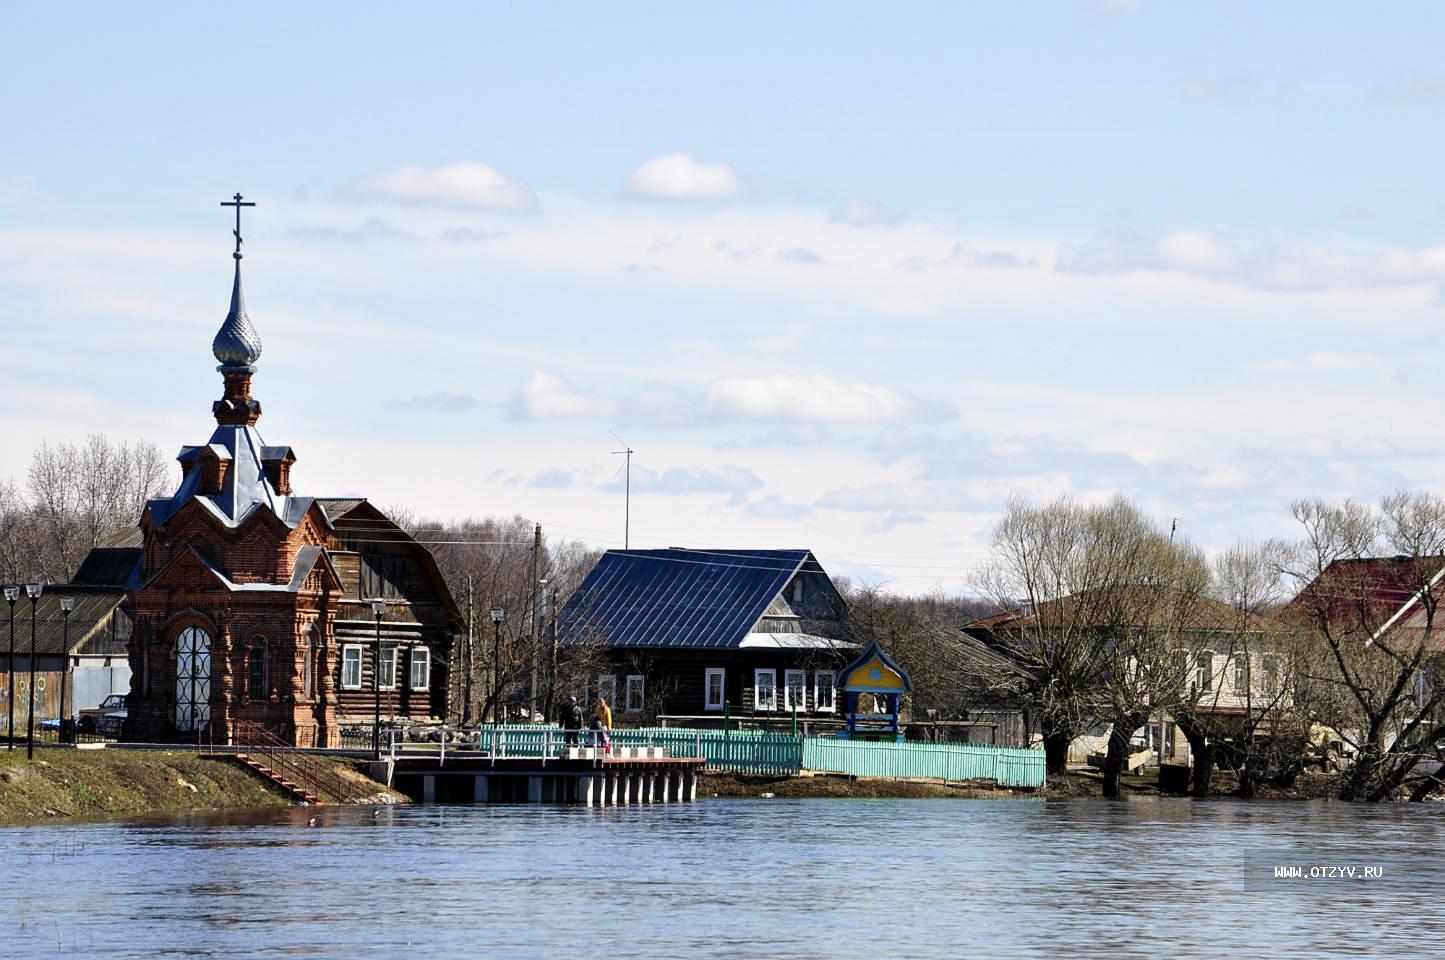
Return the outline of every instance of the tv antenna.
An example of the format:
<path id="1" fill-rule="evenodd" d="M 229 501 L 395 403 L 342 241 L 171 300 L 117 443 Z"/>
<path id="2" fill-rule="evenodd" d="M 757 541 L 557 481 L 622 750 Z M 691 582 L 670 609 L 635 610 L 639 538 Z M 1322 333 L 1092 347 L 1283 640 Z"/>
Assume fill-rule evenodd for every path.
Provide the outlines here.
<path id="1" fill-rule="evenodd" d="M 611 435 L 624 449 L 612 451 L 613 455 L 621 455 L 625 456 L 624 463 L 618 470 L 619 474 L 625 473 L 624 549 L 630 549 L 630 460 L 634 450 L 614 432 L 609 430 Z"/>

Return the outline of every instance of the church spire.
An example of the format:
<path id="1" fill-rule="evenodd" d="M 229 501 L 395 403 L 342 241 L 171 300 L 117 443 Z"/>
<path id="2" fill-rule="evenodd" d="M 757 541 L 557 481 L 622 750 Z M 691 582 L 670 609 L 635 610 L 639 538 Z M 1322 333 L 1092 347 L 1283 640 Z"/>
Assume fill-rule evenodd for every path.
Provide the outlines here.
<path id="1" fill-rule="evenodd" d="M 235 248 L 233 254 L 235 269 L 230 309 L 213 342 L 213 354 L 220 365 L 217 369 L 222 373 L 225 386 L 224 398 L 213 404 L 213 412 L 219 424 L 252 425 L 260 418 L 260 404 L 250 396 L 250 380 L 262 350 L 260 338 L 246 313 L 240 271 L 242 238 L 240 230 L 241 208 L 255 206 L 255 202 L 245 202 L 238 192 L 232 201 L 222 202 L 222 206 L 236 207 Z"/>

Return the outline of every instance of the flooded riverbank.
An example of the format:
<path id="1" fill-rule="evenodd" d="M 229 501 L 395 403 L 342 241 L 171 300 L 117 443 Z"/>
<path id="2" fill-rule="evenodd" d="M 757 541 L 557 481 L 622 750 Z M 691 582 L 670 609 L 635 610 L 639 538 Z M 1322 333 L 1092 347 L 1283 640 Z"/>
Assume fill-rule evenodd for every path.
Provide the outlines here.
<path id="1" fill-rule="evenodd" d="M 563 957 L 613 955 L 745 959 L 834 952 L 913 957 L 1084 955 L 1132 957 L 1420 956 L 1445 930 L 1435 905 L 1444 888 L 1433 863 L 1445 840 L 1445 811 L 1434 805 L 1357 806 L 1334 803 L 1256 803 L 1149 798 L 1110 803 L 1026 799 L 970 802 L 777 798 L 648 807 L 339 807 L 5 828 L 0 870 L 25 881 L 10 890 L 3 933 L 7 956 L 213 957 Z M 1370 878 L 1274 877 L 1278 866 L 1373 866 L 1383 873 Z"/>

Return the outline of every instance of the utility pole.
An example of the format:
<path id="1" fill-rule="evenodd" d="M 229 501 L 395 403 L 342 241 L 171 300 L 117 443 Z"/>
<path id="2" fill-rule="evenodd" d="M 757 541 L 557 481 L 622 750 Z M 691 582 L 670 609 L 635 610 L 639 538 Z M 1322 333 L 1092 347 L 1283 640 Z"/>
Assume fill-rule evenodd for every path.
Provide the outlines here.
<path id="1" fill-rule="evenodd" d="M 466 578 L 467 595 L 466 600 L 466 638 L 462 653 L 463 667 L 462 673 L 463 725 L 469 725 L 472 721 L 473 699 L 474 639 L 473 622 L 473 577 L 469 573 Z"/>
<path id="2" fill-rule="evenodd" d="M 612 451 L 614 455 L 625 455 L 625 461 L 622 469 L 625 474 L 625 498 L 624 549 L 630 549 L 630 458 L 634 450 L 613 431 L 612 436 L 622 445 L 624 449 Z"/>
<path id="3" fill-rule="evenodd" d="M 528 601 L 531 611 L 529 642 L 529 679 L 528 694 L 530 719 L 535 723 L 539 699 L 538 694 L 538 654 L 540 609 L 539 596 L 539 568 L 542 534 L 541 524 L 537 523 L 534 528 L 534 538 L 532 548 L 532 573 L 529 592 L 531 595 Z"/>

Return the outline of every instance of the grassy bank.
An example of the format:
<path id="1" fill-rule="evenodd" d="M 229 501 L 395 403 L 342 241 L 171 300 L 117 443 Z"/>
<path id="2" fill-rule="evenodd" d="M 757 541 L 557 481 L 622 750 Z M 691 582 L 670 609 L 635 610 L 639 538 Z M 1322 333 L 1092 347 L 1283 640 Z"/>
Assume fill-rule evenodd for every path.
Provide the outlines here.
<path id="1" fill-rule="evenodd" d="M 34 761 L 26 763 L 24 750 L 0 751 L 0 823 L 18 823 L 57 818 L 136 815 L 163 815 L 209 810 L 233 810 L 285 806 L 292 802 L 283 793 L 231 761 L 198 757 L 191 751 L 89 750 L 49 749 L 38 751 Z M 328 760 L 353 786 L 358 795 L 372 795 L 380 802 L 391 802 L 384 787 L 369 780 L 345 760 Z"/>

